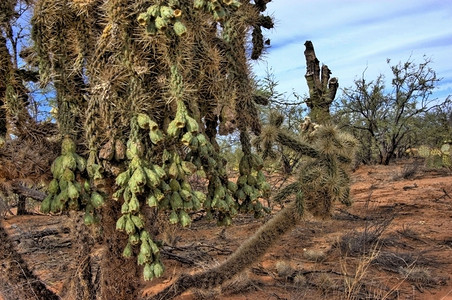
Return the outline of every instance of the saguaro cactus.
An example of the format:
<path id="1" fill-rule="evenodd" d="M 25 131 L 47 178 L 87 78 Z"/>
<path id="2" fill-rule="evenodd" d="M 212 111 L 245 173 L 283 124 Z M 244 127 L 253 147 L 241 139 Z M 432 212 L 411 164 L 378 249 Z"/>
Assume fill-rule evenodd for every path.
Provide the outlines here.
<path id="1" fill-rule="evenodd" d="M 334 99 L 339 86 L 337 77 L 330 78 L 331 72 L 329 68 L 324 64 L 320 69 L 320 63 L 316 56 L 313 45 L 311 41 L 306 41 L 304 54 L 306 59 L 306 74 L 305 76 L 309 90 L 309 97 L 306 102 L 307 106 L 310 108 L 310 115 L 314 122 L 324 123 L 330 120 L 330 106 Z"/>

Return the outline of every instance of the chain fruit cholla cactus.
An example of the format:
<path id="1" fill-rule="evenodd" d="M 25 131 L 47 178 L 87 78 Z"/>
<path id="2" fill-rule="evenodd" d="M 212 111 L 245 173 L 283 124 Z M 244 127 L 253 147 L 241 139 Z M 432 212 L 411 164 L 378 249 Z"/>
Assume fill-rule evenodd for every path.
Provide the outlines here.
<path id="1" fill-rule="evenodd" d="M 190 288 L 199 288 L 206 289 L 214 287 L 233 277 L 258 260 L 272 245 L 280 240 L 281 236 L 292 228 L 308 213 L 318 217 L 328 217 L 331 213 L 334 202 L 338 201 L 347 205 L 352 204 L 349 197 L 350 185 L 349 171 L 358 142 L 350 135 L 339 131 L 336 127 L 313 124 L 307 118 L 300 137 L 294 137 L 280 128 L 284 118 L 280 115 L 275 113 L 270 118 L 271 122 L 268 126 L 264 127 L 261 135 L 256 142 L 261 144 L 261 148 L 271 147 L 273 143 L 278 143 L 306 157 L 305 162 L 299 167 L 297 180 L 283 188 L 273 199 L 279 201 L 293 197 L 292 201 L 245 242 L 224 262 L 209 270 L 191 275 L 185 274 L 180 277 L 171 285 L 156 295 L 151 299 L 172 299 Z"/>
<path id="2" fill-rule="evenodd" d="M 104 241 L 115 245 L 108 248 L 106 256 L 123 268 L 132 257 L 141 266 L 144 279 L 161 276 L 163 268 L 153 228 L 157 227 L 148 216 L 158 213 L 165 214 L 171 224 L 191 225 L 190 212 L 205 208 L 208 217 L 216 219 L 219 224 L 228 225 L 239 210 L 262 216 L 264 209 L 257 199 L 270 191 L 261 172 L 262 161 L 251 152 L 249 129 L 257 134 L 261 131 L 246 52 L 247 34 L 250 28 L 272 27 L 271 19 L 264 15 L 266 1 L 210 0 L 161 0 L 157 1 L 101 0 L 38 0 L 34 11 L 32 35 L 38 59 L 41 83 L 46 84 L 52 81 L 56 90 L 57 120 L 62 139 L 61 156 L 55 160 L 52 170 L 54 178 L 49 186 L 49 195 L 42 205 L 42 211 L 54 213 L 70 210 L 83 210 L 86 224 L 100 223 L 104 230 L 113 236 L 105 235 Z M 239 184 L 230 181 L 216 141 L 217 127 L 240 131 L 242 145 L 245 155 L 241 163 L 241 178 Z M 191 187 L 188 178 L 193 173 L 203 174 L 208 182 L 208 193 L 204 195 Z M 108 292 L 101 295 L 105 298 L 118 297 L 107 279 L 100 282 Z M 123 281 L 123 287 L 116 287 L 124 293 L 136 290 L 137 283 Z M 120 247 L 122 257 L 118 257 L 116 247 Z M 112 226 L 118 230 L 114 233 L 107 231 Z M 259 57 L 259 50 L 253 54 L 253 59 Z M 114 219 L 114 224 L 106 224 L 109 219 Z M 261 38 L 252 41 L 260 44 Z"/>

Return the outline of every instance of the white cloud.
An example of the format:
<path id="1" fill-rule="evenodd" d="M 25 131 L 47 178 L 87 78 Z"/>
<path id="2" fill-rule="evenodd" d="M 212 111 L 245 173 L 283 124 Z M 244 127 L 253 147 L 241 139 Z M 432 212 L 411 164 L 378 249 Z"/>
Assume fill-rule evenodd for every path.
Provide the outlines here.
<path id="1" fill-rule="evenodd" d="M 309 39 L 313 42 L 318 59 L 329 66 L 335 76 L 339 77 L 341 87 L 351 86 L 355 77 L 360 77 L 366 68 L 366 78 L 372 79 L 381 73 L 390 76 L 386 58 L 391 58 L 392 62 L 405 61 L 410 57 L 417 62 L 421 62 L 424 54 L 433 60 L 432 67 L 440 77 L 444 78 L 444 84 L 437 89 L 443 93 L 450 92 L 450 84 L 452 77 L 450 58 L 452 47 L 452 2 L 439 0 L 401 0 L 397 1 L 383 0 L 375 1 L 353 0 L 319 0 L 315 1 L 299 0 L 274 0 L 268 4 L 267 12 L 276 18 L 276 28 L 267 33 L 272 45 L 263 62 L 256 63 L 254 69 L 257 76 L 263 76 L 267 65 L 272 68 L 279 85 L 280 91 L 290 93 L 294 89 L 301 94 L 308 92 L 304 78 L 305 69 L 304 42 Z"/>

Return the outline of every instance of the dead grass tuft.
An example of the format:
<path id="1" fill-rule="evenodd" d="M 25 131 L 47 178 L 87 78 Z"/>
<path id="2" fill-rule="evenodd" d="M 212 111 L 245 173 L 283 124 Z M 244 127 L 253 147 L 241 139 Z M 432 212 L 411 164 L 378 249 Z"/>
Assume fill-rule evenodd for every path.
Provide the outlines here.
<path id="1" fill-rule="evenodd" d="M 294 273 L 294 270 L 290 264 L 291 263 L 289 263 L 285 261 L 277 261 L 275 265 L 278 276 L 282 278 L 286 278 L 290 276 Z"/>
<path id="2" fill-rule="evenodd" d="M 303 257 L 308 260 L 312 262 L 320 262 L 324 260 L 326 256 L 325 252 L 321 250 L 308 249 L 304 249 L 303 253 Z"/>

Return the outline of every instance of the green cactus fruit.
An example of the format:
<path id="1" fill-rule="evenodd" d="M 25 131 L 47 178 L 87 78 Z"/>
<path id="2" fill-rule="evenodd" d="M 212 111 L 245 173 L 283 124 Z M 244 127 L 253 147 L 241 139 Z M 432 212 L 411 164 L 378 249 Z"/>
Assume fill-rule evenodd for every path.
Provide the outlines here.
<path id="1" fill-rule="evenodd" d="M 133 245 L 138 245 L 140 241 L 140 234 L 137 232 L 135 232 L 135 233 L 129 236 L 129 243 L 131 243 Z"/>
<path id="2" fill-rule="evenodd" d="M 64 155 L 70 153 L 75 153 L 76 147 L 76 146 L 74 142 L 70 137 L 66 136 L 67 137 L 63 138 L 61 149 L 61 154 Z"/>
<path id="3" fill-rule="evenodd" d="M 79 195 L 79 192 L 76 187 L 72 182 L 68 182 L 68 185 L 67 190 L 69 199 L 75 200 L 78 199 Z"/>
<path id="4" fill-rule="evenodd" d="M 169 218 L 169 223 L 173 225 L 178 223 L 179 221 L 178 216 L 175 210 L 174 210 L 170 213 Z"/>
<path id="5" fill-rule="evenodd" d="M 75 153 L 73 155 L 75 158 L 76 162 L 76 166 L 79 171 L 79 172 L 83 172 L 86 168 L 86 163 L 87 165 L 86 159 L 85 159 L 79 155 Z"/>
<path id="6" fill-rule="evenodd" d="M 143 219 L 139 216 L 135 215 L 131 215 L 131 219 L 135 226 L 136 227 L 139 229 L 142 229 L 144 227 L 144 223 Z"/>
<path id="7" fill-rule="evenodd" d="M 75 170 L 77 166 L 77 162 L 74 153 L 68 153 L 62 156 L 61 164 L 62 162 L 62 166 L 65 170 L 67 168 L 71 170 Z"/>
<path id="8" fill-rule="evenodd" d="M 84 218 L 84 223 L 87 227 L 88 226 L 92 225 L 96 223 L 93 214 L 86 212 L 85 211 Z"/>
<path id="9" fill-rule="evenodd" d="M 213 11 L 213 16 L 215 21 L 220 22 L 224 21 L 226 17 L 227 14 L 225 10 L 221 7 L 220 8 Z"/>
<path id="10" fill-rule="evenodd" d="M 148 240 L 151 250 L 154 255 L 158 255 L 160 251 L 160 250 L 156 244 L 149 238 L 146 240 Z"/>
<path id="11" fill-rule="evenodd" d="M 139 186 L 143 186 L 146 184 L 147 180 L 147 175 L 143 167 L 140 166 L 136 168 L 136 169 L 133 173 L 130 179 L 130 183 L 133 182 L 137 184 Z"/>
<path id="12" fill-rule="evenodd" d="M 146 230 L 142 230 L 140 234 L 140 240 L 148 240 L 150 239 L 150 235 L 149 234 Z"/>
<path id="13" fill-rule="evenodd" d="M 172 195 L 168 194 L 160 201 L 159 200 L 158 208 L 162 210 L 170 209 L 170 202 L 171 196 Z"/>
<path id="14" fill-rule="evenodd" d="M 130 242 L 128 242 L 122 253 L 123 257 L 128 258 L 130 258 L 131 257 L 133 253 L 132 246 Z"/>
<path id="15" fill-rule="evenodd" d="M 71 182 L 75 180 L 75 175 L 73 171 L 72 171 L 68 168 L 66 168 L 63 172 L 62 176 L 61 178 L 69 182 Z"/>
<path id="16" fill-rule="evenodd" d="M 206 5 L 206 1 L 204 0 L 194 0 L 193 4 L 194 8 L 199 10 L 204 8 Z"/>
<path id="17" fill-rule="evenodd" d="M 174 17 L 174 11 L 171 7 L 165 6 L 160 6 L 160 15 L 161 17 L 166 19 L 170 19 Z"/>
<path id="18" fill-rule="evenodd" d="M 180 210 L 179 213 L 179 219 L 182 227 L 186 227 L 190 225 L 192 221 L 191 220 L 190 216 L 188 214 L 185 210 Z"/>
<path id="19" fill-rule="evenodd" d="M 238 186 L 242 186 L 247 183 L 248 179 L 248 175 L 244 174 L 244 175 L 239 176 L 237 180 L 237 184 Z"/>
<path id="20" fill-rule="evenodd" d="M 197 150 L 199 145 L 199 142 L 197 136 L 193 136 L 195 137 L 192 137 L 190 144 L 190 148 L 193 150 Z"/>
<path id="21" fill-rule="evenodd" d="M 163 135 L 160 130 L 152 131 L 152 129 L 149 133 L 149 138 L 150 136 L 151 141 L 153 144 L 157 144 L 163 140 Z"/>
<path id="22" fill-rule="evenodd" d="M 183 203 L 183 210 L 188 211 L 192 211 L 194 207 L 193 200 L 193 198 L 189 199 L 191 200 L 185 200 Z"/>
<path id="23" fill-rule="evenodd" d="M 231 181 L 228 181 L 227 185 L 227 189 L 231 192 L 234 193 L 236 192 L 238 188 L 237 184 Z"/>
<path id="24" fill-rule="evenodd" d="M 104 197 L 100 194 L 97 192 L 92 192 L 91 197 L 91 204 L 97 209 L 103 207 L 105 204 Z"/>
<path id="25" fill-rule="evenodd" d="M 147 240 L 143 240 L 141 241 L 140 250 L 140 254 L 141 254 L 147 257 L 150 257 L 152 253 L 151 250 L 150 246 Z"/>
<path id="26" fill-rule="evenodd" d="M 116 225 L 116 230 L 121 231 L 125 231 L 127 218 L 127 215 L 123 215 L 117 220 Z"/>
<path id="27" fill-rule="evenodd" d="M 177 35 L 181 37 L 185 36 L 187 33 L 187 29 L 185 25 L 181 22 L 179 21 L 175 21 L 173 25 L 173 29 L 176 34 Z"/>
<path id="28" fill-rule="evenodd" d="M 149 262 L 149 258 L 144 255 L 141 253 L 139 253 L 137 257 L 137 263 L 138 265 L 142 265 L 148 262 Z"/>
<path id="29" fill-rule="evenodd" d="M 155 277 L 159 278 L 160 277 L 162 276 L 164 272 L 164 268 L 161 262 L 159 261 L 157 261 L 154 266 L 154 273 Z"/>
<path id="30" fill-rule="evenodd" d="M 137 18 L 138 24 L 141 26 L 145 26 L 149 20 L 149 16 L 145 11 L 144 13 L 140 13 L 138 17 Z"/>
<path id="31" fill-rule="evenodd" d="M 182 209 L 183 207 L 183 201 L 180 195 L 177 191 L 176 191 L 172 193 L 170 201 L 171 207 L 173 210 Z"/>
<path id="32" fill-rule="evenodd" d="M 121 198 L 122 194 L 123 196 L 124 188 L 122 188 L 116 191 L 112 194 L 112 199 L 116 201 L 117 201 Z"/>
<path id="33" fill-rule="evenodd" d="M 149 129 L 149 124 L 151 120 L 149 116 L 145 114 L 141 113 L 140 112 L 137 116 L 137 122 L 140 128 L 145 129 Z M 140 16 L 142 15 L 141 13 Z M 145 21 L 146 23 L 146 20 Z"/>
<path id="34" fill-rule="evenodd" d="M 232 0 L 231 4 L 229 6 L 233 8 L 233 9 L 237 9 L 241 7 L 242 3 L 237 0 Z"/>
<path id="35" fill-rule="evenodd" d="M 156 197 L 157 201 L 159 201 L 163 200 L 164 196 L 165 197 L 164 193 L 160 190 L 161 189 L 155 188 L 153 192 L 154 196 Z"/>
<path id="36" fill-rule="evenodd" d="M 201 201 L 194 195 L 193 194 L 192 201 L 193 206 L 192 210 L 195 211 L 199 211 L 201 209 L 202 205 Z"/>
<path id="37" fill-rule="evenodd" d="M 191 139 L 192 141 L 193 136 L 191 132 L 187 132 L 182 136 L 181 140 L 182 144 L 186 145 L 184 146 L 189 146 L 191 143 Z"/>
<path id="38" fill-rule="evenodd" d="M 233 197 L 231 195 L 227 194 L 224 199 L 225 199 L 225 201 L 229 208 L 230 208 L 236 205 L 235 201 Z"/>
<path id="39" fill-rule="evenodd" d="M 203 135 L 205 134 L 200 133 L 196 136 L 198 141 L 199 146 L 206 146 L 207 144 L 207 140 L 205 136 Z"/>
<path id="40" fill-rule="evenodd" d="M 188 161 L 183 161 L 181 164 L 182 169 L 185 174 L 190 175 L 194 174 L 197 170 L 197 169 L 196 165 Z"/>
<path id="41" fill-rule="evenodd" d="M 169 185 L 171 189 L 171 190 L 176 192 L 180 190 L 181 188 L 180 184 L 179 183 L 176 179 L 171 179 L 169 183 Z"/>
<path id="42" fill-rule="evenodd" d="M 126 216 L 125 230 L 128 235 L 131 235 L 135 233 L 136 232 L 136 228 L 135 225 L 132 220 L 130 216 L 131 215 L 126 215 L 127 217 Z"/>
<path id="43" fill-rule="evenodd" d="M 58 156 L 53 162 L 51 166 L 51 171 L 54 178 L 60 178 L 62 175 L 65 168 L 63 168 L 62 159 L 63 161 L 63 156 Z"/>
<path id="44" fill-rule="evenodd" d="M 143 168 L 146 175 L 147 180 L 147 184 L 150 188 L 154 188 L 160 185 L 160 179 L 158 175 L 152 170 L 147 168 Z"/>
<path id="45" fill-rule="evenodd" d="M 148 195 L 148 196 L 146 200 L 146 204 L 147 203 L 149 207 L 156 207 L 158 206 L 158 202 L 156 198 L 153 194 L 152 194 Z"/>
<path id="46" fill-rule="evenodd" d="M 170 122 L 167 129 L 167 133 L 169 137 L 174 137 L 178 136 L 180 132 L 180 128 L 176 126 L 176 121 L 174 120 Z"/>
<path id="47" fill-rule="evenodd" d="M 206 201 L 206 197 L 205 193 L 199 192 L 201 191 L 194 191 L 194 194 L 198 200 L 202 203 Z"/>
<path id="48" fill-rule="evenodd" d="M 126 214 L 130 212 L 129 206 L 127 201 L 126 201 L 122 204 L 121 208 L 121 212 L 122 214 Z"/>
<path id="49" fill-rule="evenodd" d="M 150 264 L 146 263 L 143 269 L 143 276 L 145 281 L 149 281 L 153 279 L 154 277 L 154 272 Z M 156 275 L 155 277 L 157 277 Z"/>
<path id="50" fill-rule="evenodd" d="M 179 192 L 179 193 L 181 197 L 184 201 L 191 201 L 192 199 L 192 193 L 189 191 L 182 189 Z"/>
<path id="51" fill-rule="evenodd" d="M 57 180 L 55 179 L 54 179 L 49 183 L 48 190 L 49 194 L 50 194 L 54 195 L 58 193 L 59 189 L 59 185 Z"/>
<path id="52" fill-rule="evenodd" d="M 157 29 L 158 30 L 162 32 L 166 30 L 169 22 L 168 20 L 161 17 L 156 17 L 155 20 L 155 25 Z"/>
<path id="53" fill-rule="evenodd" d="M 160 15 L 160 9 L 158 4 L 154 4 L 152 5 L 147 9 L 146 13 L 155 18 Z"/>
<path id="54" fill-rule="evenodd" d="M 169 177 L 174 179 L 178 177 L 179 177 L 179 169 L 176 163 L 174 161 L 172 164 L 171 162 L 169 169 L 168 168 L 168 173 Z"/>
<path id="55" fill-rule="evenodd" d="M 138 199 L 135 194 L 132 194 L 131 198 L 128 204 L 129 208 L 129 212 L 130 212 L 134 213 L 139 211 L 140 204 L 139 203 Z"/>
<path id="56" fill-rule="evenodd" d="M 43 201 L 42 201 L 40 209 L 42 213 L 46 214 L 50 212 L 52 200 L 53 200 L 53 196 L 54 195 L 51 194 L 47 195 Z"/>
<path id="57" fill-rule="evenodd" d="M 152 167 L 152 171 L 153 170 L 156 175 L 157 173 L 157 175 L 159 179 L 164 179 L 166 177 L 166 173 L 164 169 L 161 166 L 157 165 L 153 165 Z"/>
<path id="58" fill-rule="evenodd" d="M 199 129 L 199 126 L 197 121 L 193 118 L 187 115 L 186 118 L 186 125 L 188 132 L 192 133 L 192 135 L 198 133 Z"/>
<path id="59" fill-rule="evenodd" d="M 255 186 L 257 185 L 257 181 L 255 177 L 251 174 L 250 173 L 247 177 L 247 184 L 251 186 Z"/>
<path id="60" fill-rule="evenodd" d="M 71 210 L 78 211 L 80 209 L 80 205 L 78 199 L 76 198 L 74 199 L 70 199 L 67 203 L 68 209 Z"/>

